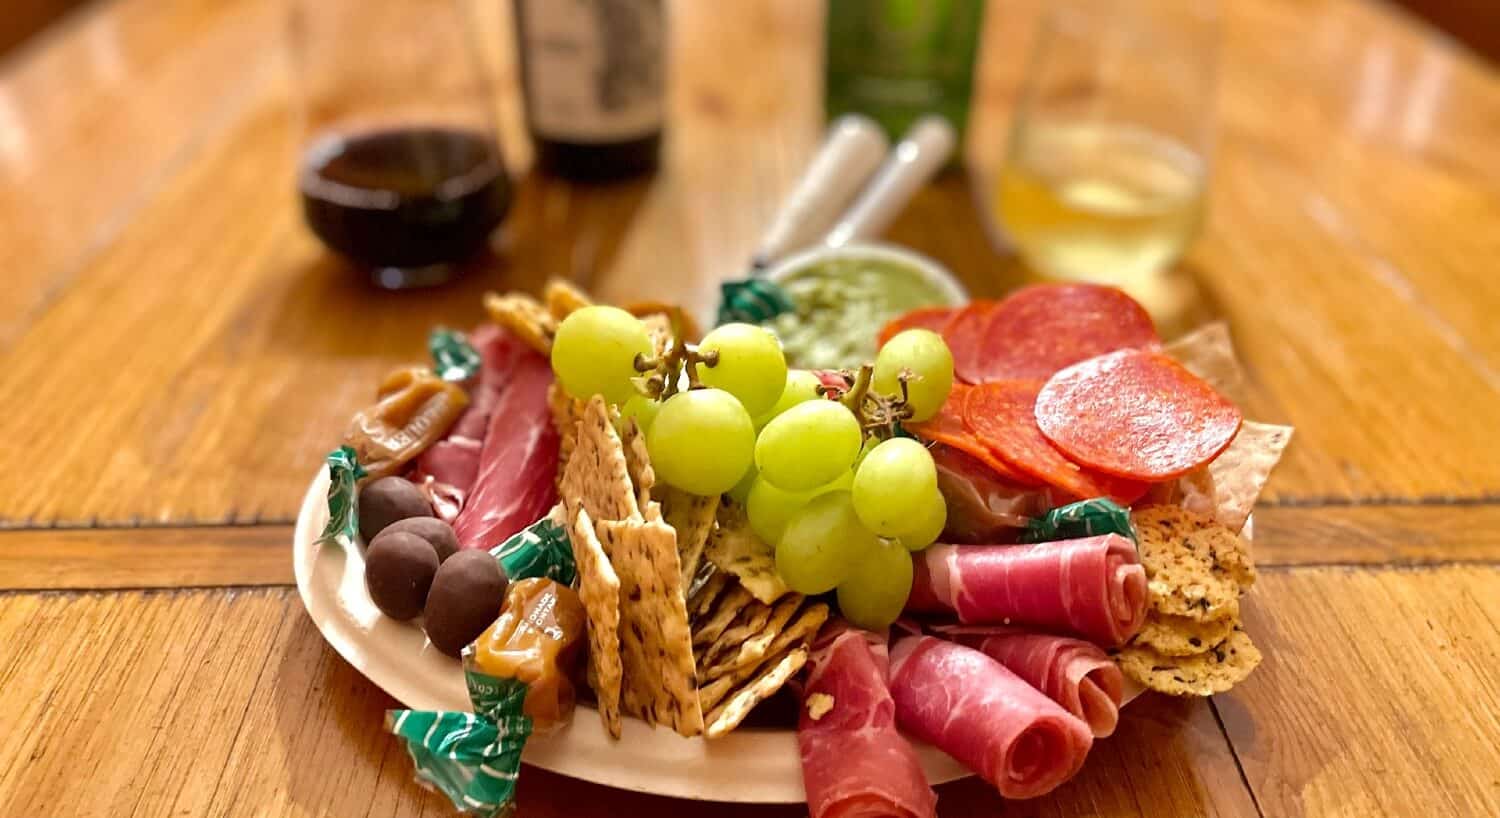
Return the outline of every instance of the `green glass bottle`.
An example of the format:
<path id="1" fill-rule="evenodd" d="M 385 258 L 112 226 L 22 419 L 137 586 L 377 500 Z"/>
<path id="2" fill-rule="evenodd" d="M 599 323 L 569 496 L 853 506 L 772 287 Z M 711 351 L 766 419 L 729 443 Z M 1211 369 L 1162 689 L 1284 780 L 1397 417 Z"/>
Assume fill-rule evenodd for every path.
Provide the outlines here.
<path id="1" fill-rule="evenodd" d="M 894 141 L 922 114 L 937 113 L 948 119 L 961 139 L 967 122 L 976 54 L 983 14 L 984 0 L 829 0 L 826 35 L 826 113 L 830 119 L 845 113 L 864 113 L 878 121 Z"/>

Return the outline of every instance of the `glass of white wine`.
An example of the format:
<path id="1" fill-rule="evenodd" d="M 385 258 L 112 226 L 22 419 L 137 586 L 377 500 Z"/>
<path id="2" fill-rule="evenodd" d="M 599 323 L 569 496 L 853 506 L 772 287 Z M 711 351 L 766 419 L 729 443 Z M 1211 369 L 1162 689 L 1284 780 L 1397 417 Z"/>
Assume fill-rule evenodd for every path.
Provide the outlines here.
<path id="1" fill-rule="evenodd" d="M 994 188 L 994 205 L 1007 236 L 1031 268 L 1048 277 L 1111 283 L 1134 292 L 1151 288 L 1152 280 L 1175 261 L 1200 230 L 1213 137 L 1218 30 L 1217 6 L 1207 0 L 1121 0 L 1053 9 L 1042 22 L 1013 122 L 1006 159 Z"/>

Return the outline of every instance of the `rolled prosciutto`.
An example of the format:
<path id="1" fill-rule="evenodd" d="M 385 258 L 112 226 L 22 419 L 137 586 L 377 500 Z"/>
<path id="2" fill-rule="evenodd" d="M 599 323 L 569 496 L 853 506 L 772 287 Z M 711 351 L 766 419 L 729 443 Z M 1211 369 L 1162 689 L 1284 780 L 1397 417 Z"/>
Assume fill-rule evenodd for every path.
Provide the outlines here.
<path id="1" fill-rule="evenodd" d="M 944 626 L 933 629 L 945 637 L 978 650 L 1001 664 L 1087 724 L 1096 738 L 1107 737 L 1113 733 L 1117 725 L 1123 690 L 1123 674 L 1103 650 L 1091 643 L 1070 637 L 981 626 Z"/>
<path id="2" fill-rule="evenodd" d="M 971 648 L 929 636 L 913 636 L 900 640 L 891 651 L 890 691 L 895 703 L 897 722 L 903 730 L 944 750 L 994 786 L 1005 798 L 1022 799 L 1044 795 L 1072 777 L 1081 767 L 1094 740 L 1088 726 L 992 658 Z"/>
<path id="3" fill-rule="evenodd" d="M 523 342 L 511 333 L 495 325 L 485 323 L 470 333 L 469 342 L 480 355 L 482 364 L 477 379 L 470 391 L 470 404 L 446 435 L 419 456 L 410 479 L 422 489 L 439 517 L 451 524 L 458 516 L 478 476 L 483 444 L 492 414 L 516 361 L 530 351 Z"/>
<path id="4" fill-rule="evenodd" d="M 884 640 L 874 641 L 867 632 L 837 626 L 828 628 L 815 645 L 805 686 L 797 733 L 810 818 L 933 818 L 937 797 L 927 782 L 913 748 L 895 727 L 894 704 L 886 684 L 886 657 Z"/>
<path id="5" fill-rule="evenodd" d="M 994 543 L 1015 542 L 1030 520 L 1043 514 L 1057 502 L 1052 489 L 1019 486 L 998 476 L 988 466 L 956 448 L 938 443 L 931 448 L 937 473 L 938 485 L 947 505 L 947 519 L 944 531 L 944 542 L 963 543 Z"/>
<path id="6" fill-rule="evenodd" d="M 509 374 L 509 380 L 493 409 L 485 435 L 475 487 L 453 525 L 461 548 L 492 548 L 544 515 L 556 501 L 555 479 L 560 441 L 551 421 L 546 393 L 553 377 L 548 359 L 528 349 L 517 359 Z"/>
<path id="7" fill-rule="evenodd" d="M 913 588 L 906 607 L 913 612 L 953 612 L 963 624 L 1028 625 L 1050 631 L 1076 634 L 1106 648 L 1121 645 L 1137 632 L 1143 622 L 1147 598 L 1146 576 L 1132 542 L 1114 534 L 1020 546 L 935 546 L 926 550 L 915 563 Z"/>

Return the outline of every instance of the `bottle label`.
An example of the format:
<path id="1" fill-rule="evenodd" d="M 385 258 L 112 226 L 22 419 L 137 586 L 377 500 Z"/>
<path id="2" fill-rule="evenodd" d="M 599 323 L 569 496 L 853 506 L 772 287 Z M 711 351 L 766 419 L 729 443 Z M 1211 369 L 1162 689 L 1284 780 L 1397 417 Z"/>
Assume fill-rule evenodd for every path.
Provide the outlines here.
<path id="1" fill-rule="evenodd" d="M 538 136 L 562 141 L 609 142 L 646 136 L 660 128 L 662 120 L 663 70 L 663 20 L 660 0 L 518 0 L 521 55 L 530 124 Z"/>

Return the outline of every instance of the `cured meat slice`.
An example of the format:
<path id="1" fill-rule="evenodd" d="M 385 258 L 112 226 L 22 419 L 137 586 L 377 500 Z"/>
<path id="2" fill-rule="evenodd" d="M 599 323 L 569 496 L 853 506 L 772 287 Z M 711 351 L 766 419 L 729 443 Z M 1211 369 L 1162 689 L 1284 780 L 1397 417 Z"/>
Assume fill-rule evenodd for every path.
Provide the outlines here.
<path id="1" fill-rule="evenodd" d="M 924 440 L 945 444 L 961 451 L 985 464 L 999 477 L 1014 483 L 1024 485 L 1036 485 L 1035 479 L 1023 474 L 996 456 L 964 423 L 962 413 L 967 394 L 973 387 L 960 383 L 955 383 L 949 396 L 937 414 L 925 421 L 905 425 L 906 429 Z"/>
<path id="2" fill-rule="evenodd" d="M 996 302 L 988 301 L 975 301 L 955 312 L 940 332 L 954 359 L 955 378 L 968 383 L 977 383 L 983 380 L 984 348 L 989 314 Z"/>
<path id="3" fill-rule="evenodd" d="M 556 501 L 555 477 L 560 441 L 551 420 L 547 392 L 553 377 L 548 359 L 529 349 L 519 357 L 510 372 L 509 381 L 490 415 L 474 490 L 453 525 L 461 548 L 491 548 L 543 516 Z"/>
<path id="4" fill-rule="evenodd" d="M 1230 445 L 1240 427 L 1243 417 L 1237 406 L 1167 355 L 1147 350 L 1126 350 L 1086 360 L 1056 373 L 1038 393 L 1034 406 L 1035 421 L 1042 435 L 1070 457 L 1094 469 L 1129 479 L 1159 481 L 1176 477 L 1208 463 Z"/>
<path id="5" fill-rule="evenodd" d="M 1123 690 L 1123 674 L 1106 653 L 1094 644 L 1074 638 L 1002 627 L 968 626 L 939 626 L 933 630 L 946 637 L 980 651 L 999 662 L 1074 715 L 1087 723 L 1096 739 L 1109 736 L 1116 729 Z"/>
<path id="6" fill-rule="evenodd" d="M 1051 631 L 1078 635 L 1106 648 L 1121 645 L 1138 631 L 1146 613 L 1147 579 L 1133 543 L 1117 535 L 1108 535 L 1030 545 L 934 546 L 919 554 L 914 563 L 914 582 L 906 608 L 916 612 L 952 611 L 965 624 L 1027 625 Z"/>
<path id="7" fill-rule="evenodd" d="M 1120 349 L 1154 346 L 1160 341 L 1150 317 L 1139 304 L 1118 288 L 1094 284 L 1038 284 L 1017 290 L 998 304 L 989 314 L 982 331 L 983 339 L 974 383 L 1007 378 L 1045 378 L 1070 364 Z"/>
<path id="8" fill-rule="evenodd" d="M 951 307 L 922 307 L 907 312 L 891 320 L 884 325 L 877 336 L 877 345 L 882 346 L 892 337 L 902 331 L 915 328 L 927 329 L 940 333 L 959 308 Z"/>
<path id="9" fill-rule="evenodd" d="M 480 354 L 482 363 L 478 379 L 470 391 L 470 404 L 444 438 L 435 443 L 419 456 L 410 479 L 421 488 L 439 517 L 450 523 L 456 519 L 478 475 L 484 437 L 488 429 L 490 415 L 508 379 L 511 368 L 527 348 L 517 337 L 496 325 L 484 324 L 470 334 L 469 342 Z"/>
<path id="10" fill-rule="evenodd" d="M 938 443 L 931 450 L 937 472 L 938 486 L 947 504 L 947 518 L 942 541 L 953 543 L 989 543 L 1014 542 L 1033 517 L 1038 517 L 1057 504 L 1051 489 L 1024 486 L 999 478 L 990 467 L 961 450 Z"/>
<path id="11" fill-rule="evenodd" d="M 962 411 L 965 424 L 992 452 L 1019 472 L 1065 491 L 1073 500 L 1104 496 L 1127 506 L 1144 495 L 1150 486 L 1145 483 L 1122 479 L 1083 468 L 1066 457 L 1042 434 L 1035 417 L 1035 402 L 1042 385 L 1040 381 L 1001 380 L 977 386 L 966 392 Z"/>
<path id="12" fill-rule="evenodd" d="M 807 800 L 811 818 L 874 818 L 888 815 L 903 818 L 933 818 L 937 797 L 928 784 L 914 750 L 895 726 L 895 706 L 886 684 L 887 657 L 884 640 L 874 640 L 871 634 L 851 628 L 830 626 L 814 645 L 797 730 Z"/>
<path id="13" fill-rule="evenodd" d="M 928 636 L 909 636 L 897 642 L 891 653 L 890 688 L 900 728 L 947 752 L 994 786 L 1004 797 L 1019 799 L 1041 796 L 1073 777 L 1081 767 L 1094 740 L 1088 726 L 997 661 L 972 648 Z"/>

